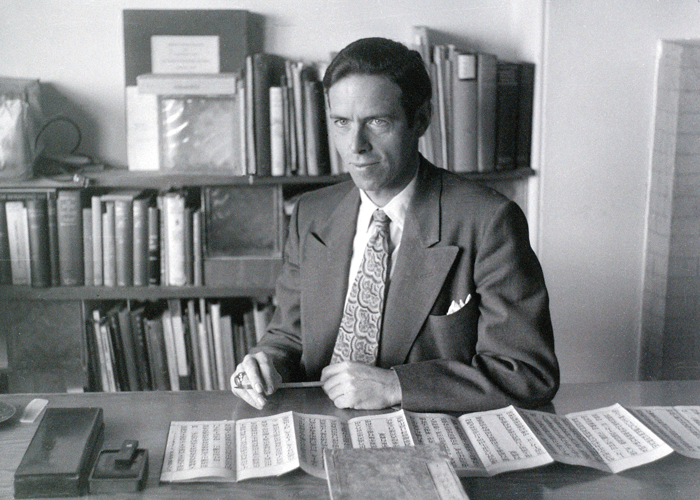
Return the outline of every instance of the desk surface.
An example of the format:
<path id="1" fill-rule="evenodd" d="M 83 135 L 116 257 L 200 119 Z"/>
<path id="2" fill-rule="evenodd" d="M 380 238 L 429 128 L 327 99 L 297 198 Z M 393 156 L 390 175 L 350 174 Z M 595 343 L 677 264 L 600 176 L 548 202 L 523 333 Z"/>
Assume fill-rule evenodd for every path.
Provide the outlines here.
<path id="1" fill-rule="evenodd" d="M 138 439 L 141 447 L 149 450 L 150 468 L 147 489 L 140 494 L 122 495 L 118 498 L 181 499 L 196 497 L 200 500 L 234 498 L 257 499 L 329 499 L 326 482 L 299 471 L 277 478 L 256 479 L 233 484 L 158 484 L 168 427 L 171 420 L 216 420 L 245 418 L 262 415 L 226 392 L 143 392 L 111 394 L 53 394 L 44 396 L 52 407 L 77 406 L 98 406 L 104 409 L 105 435 L 104 448 L 118 448 L 125 438 Z M 492 499 L 684 499 L 700 497 L 700 461 L 673 454 L 656 462 L 613 475 L 585 467 L 553 464 L 535 469 L 502 474 L 489 478 L 467 478 L 462 481 L 471 500 Z M 555 411 L 560 414 L 603 407 L 618 402 L 624 405 L 700 405 L 700 381 L 681 382 L 640 382 L 563 385 L 554 401 Z M 21 424 L 15 420 L 0 426 L 0 498 L 13 498 L 13 474 L 38 424 Z M 320 389 L 292 389 L 279 392 L 273 397 L 262 414 L 272 414 L 292 410 L 308 413 L 333 414 L 345 419 L 368 413 L 338 410 L 330 403 Z M 15 405 L 20 411 L 35 395 L 0 395 L 0 400 Z"/>

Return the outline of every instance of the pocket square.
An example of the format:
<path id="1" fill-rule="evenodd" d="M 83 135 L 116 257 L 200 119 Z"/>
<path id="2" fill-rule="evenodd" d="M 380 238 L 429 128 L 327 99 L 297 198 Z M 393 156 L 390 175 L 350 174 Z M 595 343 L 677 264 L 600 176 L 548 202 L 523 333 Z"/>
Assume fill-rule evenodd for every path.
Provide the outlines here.
<path id="1" fill-rule="evenodd" d="M 470 300 L 471 298 L 471 294 L 467 295 L 466 299 L 458 301 L 452 301 L 452 302 L 449 308 L 448 307 L 447 315 L 453 314 L 457 312 L 465 306 Z"/>

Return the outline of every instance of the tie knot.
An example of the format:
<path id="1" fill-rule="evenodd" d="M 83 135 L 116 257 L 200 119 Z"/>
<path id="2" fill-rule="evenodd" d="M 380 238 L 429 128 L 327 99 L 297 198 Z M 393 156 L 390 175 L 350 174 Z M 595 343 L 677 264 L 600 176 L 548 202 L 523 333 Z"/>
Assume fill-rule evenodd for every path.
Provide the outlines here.
<path id="1" fill-rule="evenodd" d="M 380 209 L 376 209 L 372 216 L 372 222 L 377 224 L 381 229 L 388 230 L 391 220 L 387 214 Z"/>

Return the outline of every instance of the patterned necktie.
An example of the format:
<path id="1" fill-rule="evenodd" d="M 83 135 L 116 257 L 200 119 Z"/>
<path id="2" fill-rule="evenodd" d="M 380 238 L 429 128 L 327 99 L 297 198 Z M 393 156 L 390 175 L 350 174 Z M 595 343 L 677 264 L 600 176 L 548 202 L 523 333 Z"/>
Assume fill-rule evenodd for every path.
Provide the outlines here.
<path id="1" fill-rule="evenodd" d="M 347 299 L 331 362 L 354 361 L 375 365 L 377 359 L 386 285 L 388 274 L 390 233 L 389 229 L 390 219 L 382 210 L 376 210 L 372 216 L 372 224 L 376 224 L 376 231 L 370 238 L 364 253 L 363 259 Z"/>

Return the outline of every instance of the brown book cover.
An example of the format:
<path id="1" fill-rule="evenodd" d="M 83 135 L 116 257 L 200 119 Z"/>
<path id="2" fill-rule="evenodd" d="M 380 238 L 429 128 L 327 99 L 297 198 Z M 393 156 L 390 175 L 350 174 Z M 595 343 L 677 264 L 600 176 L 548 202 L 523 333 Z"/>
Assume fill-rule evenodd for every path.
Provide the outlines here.
<path id="1" fill-rule="evenodd" d="M 371 449 L 367 448 L 324 449 L 324 460 L 331 500 L 364 500 L 370 498 L 377 500 L 409 499 L 420 500 L 468 500 L 468 497 L 445 451 L 439 445 L 428 445 Z"/>
<path id="2" fill-rule="evenodd" d="M 87 493 L 88 476 L 101 445 L 103 433 L 103 410 L 99 408 L 47 408 L 45 413 L 14 475 L 14 498 L 58 497 L 63 496 L 77 496 Z"/>

